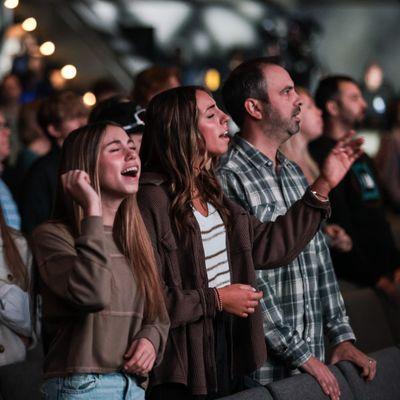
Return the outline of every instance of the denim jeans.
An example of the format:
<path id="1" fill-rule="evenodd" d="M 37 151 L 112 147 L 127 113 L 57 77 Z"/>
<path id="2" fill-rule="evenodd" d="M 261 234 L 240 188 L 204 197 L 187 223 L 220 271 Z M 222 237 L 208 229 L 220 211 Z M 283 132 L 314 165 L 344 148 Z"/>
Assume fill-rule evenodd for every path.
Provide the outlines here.
<path id="1" fill-rule="evenodd" d="M 144 400 L 144 390 L 138 386 L 135 377 L 122 373 L 95 374 L 89 373 L 87 374 L 75 374 L 65 377 L 58 377 L 47 379 L 43 384 L 41 390 L 41 399 L 44 400 Z"/>

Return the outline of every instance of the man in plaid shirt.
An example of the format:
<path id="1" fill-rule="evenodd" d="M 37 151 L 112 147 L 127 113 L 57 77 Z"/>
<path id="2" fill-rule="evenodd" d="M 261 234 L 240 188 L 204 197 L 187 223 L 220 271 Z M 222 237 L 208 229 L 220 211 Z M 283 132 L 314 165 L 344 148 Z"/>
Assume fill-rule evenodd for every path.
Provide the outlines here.
<path id="1" fill-rule="evenodd" d="M 368 379 L 373 379 L 376 369 L 376 363 L 354 347 L 352 343 L 355 338 L 347 318 L 343 302 L 332 266 L 329 250 L 322 233 L 318 232 L 314 238 L 294 261 L 286 267 L 265 271 L 258 271 L 258 287 L 265 294 L 261 302 L 264 318 L 264 331 L 270 358 L 255 375 L 256 379 L 263 384 L 285 378 L 303 370 L 316 378 L 326 394 L 335 400 L 339 395 L 339 387 L 335 377 L 324 364 L 324 331 L 333 347 L 332 363 L 344 360 L 352 361 L 363 369 L 363 375 Z M 262 221 L 273 221 L 280 215 L 285 214 L 294 202 L 301 198 L 308 185 L 302 172 L 298 166 L 287 159 L 278 150 L 279 146 L 300 129 L 300 101 L 288 72 L 270 59 L 257 59 L 243 63 L 231 73 L 223 88 L 223 97 L 227 110 L 240 128 L 240 132 L 233 138 L 230 150 L 221 162 L 218 174 L 225 193 Z"/>

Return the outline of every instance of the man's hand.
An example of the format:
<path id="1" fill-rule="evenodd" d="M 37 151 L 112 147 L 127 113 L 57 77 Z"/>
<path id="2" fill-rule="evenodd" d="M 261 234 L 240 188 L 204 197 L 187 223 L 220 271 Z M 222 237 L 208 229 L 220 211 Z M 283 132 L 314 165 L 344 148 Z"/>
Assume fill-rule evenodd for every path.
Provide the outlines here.
<path id="1" fill-rule="evenodd" d="M 341 361 L 349 361 L 362 369 L 361 375 L 367 380 L 369 381 L 373 380 L 376 374 L 376 368 L 377 364 L 375 360 L 369 357 L 365 354 L 359 350 L 350 342 L 346 341 L 339 344 L 335 347 L 331 359 L 331 364 L 335 364 Z"/>
<path id="2" fill-rule="evenodd" d="M 355 131 L 350 131 L 343 139 L 338 142 L 328 155 L 323 165 L 322 166 L 320 175 L 312 185 L 313 190 L 324 196 L 328 196 L 330 191 L 337 186 L 347 173 L 353 163 L 362 153 L 361 145 L 363 144 L 364 140 L 363 138 L 353 138 L 355 134 Z"/>
<path id="3" fill-rule="evenodd" d="M 126 360 L 124 366 L 124 370 L 130 374 L 145 375 L 151 370 L 154 364 L 156 357 L 156 353 L 155 349 L 153 345 L 149 340 L 145 338 L 141 338 L 133 341 L 130 347 L 124 356 Z"/>
<path id="4" fill-rule="evenodd" d="M 317 380 L 325 394 L 330 397 L 331 400 L 339 400 L 340 396 L 340 388 L 336 378 L 326 365 L 324 364 L 315 357 L 311 357 L 310 359 L 300 366 L 300 370 L 301 369 L 311 375 Z"/>

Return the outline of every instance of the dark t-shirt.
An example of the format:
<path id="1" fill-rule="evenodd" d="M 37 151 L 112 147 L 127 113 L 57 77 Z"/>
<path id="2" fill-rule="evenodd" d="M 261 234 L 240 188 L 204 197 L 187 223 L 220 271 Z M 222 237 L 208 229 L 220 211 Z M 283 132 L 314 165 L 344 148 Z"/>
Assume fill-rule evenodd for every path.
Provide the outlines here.
<path id="1" fill-rule="evenodd" d="M 353 249 L 347 253 L 341 253 L 334 250 L 331 252 L 334 265 L 337 274 L 340 279 L 345 279 L 363 285 L 374 285 L 381 276 L 389 274 L 400 265 L 400 254 L 395 245 L 391 229 L 386 219 L 382 203 L 381 192 L 372 159 L 364 153 L 353 165 L 340 184 L 331 192 L 330 197 L 332 208 L 332 214 L 329 222 L 342 226 L 353 240 Z M 322 137 L 310 144 L 310 151 L 315 160 L 321 165 L 329 152 L 336 143 L 333 139 Z"/>
<path id="2" fill-rule="evenodd" d="M 33 229 L 40 224 L 45 221 L 50 217 L 53 207 L 57 184 L 57 177 L 61 153 L 59 148 L 54 146 L 50 152 L 44 156 L 36 160 L 26 175 L 21 192 L 21 196 L 19 204 L 22 222 L 22 231 L 29 235 Z"/>

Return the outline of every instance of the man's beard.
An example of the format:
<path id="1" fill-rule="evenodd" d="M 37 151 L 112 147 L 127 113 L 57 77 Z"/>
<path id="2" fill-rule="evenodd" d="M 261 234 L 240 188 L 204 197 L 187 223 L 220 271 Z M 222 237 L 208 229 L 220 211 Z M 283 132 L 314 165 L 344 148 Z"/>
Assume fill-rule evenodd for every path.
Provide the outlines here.
<path id="1" fill-rule="evenodd" d="M 287 133 L 291 137 L 296 134 L 300 131 L 300 123 L 293 118 L 298 115 L 300 111 L 300 107 L 297 107 L 291 114 L 290 118 L 286 119 L 281 117 L 276 111 L 270 108 L 268 110 L 269 119 L 269 123 L 273 128 L 277 132 L 282 131 Z M 286 138 L 282 138 L 284 142 L 289 138 L 287 137 Z"/>

